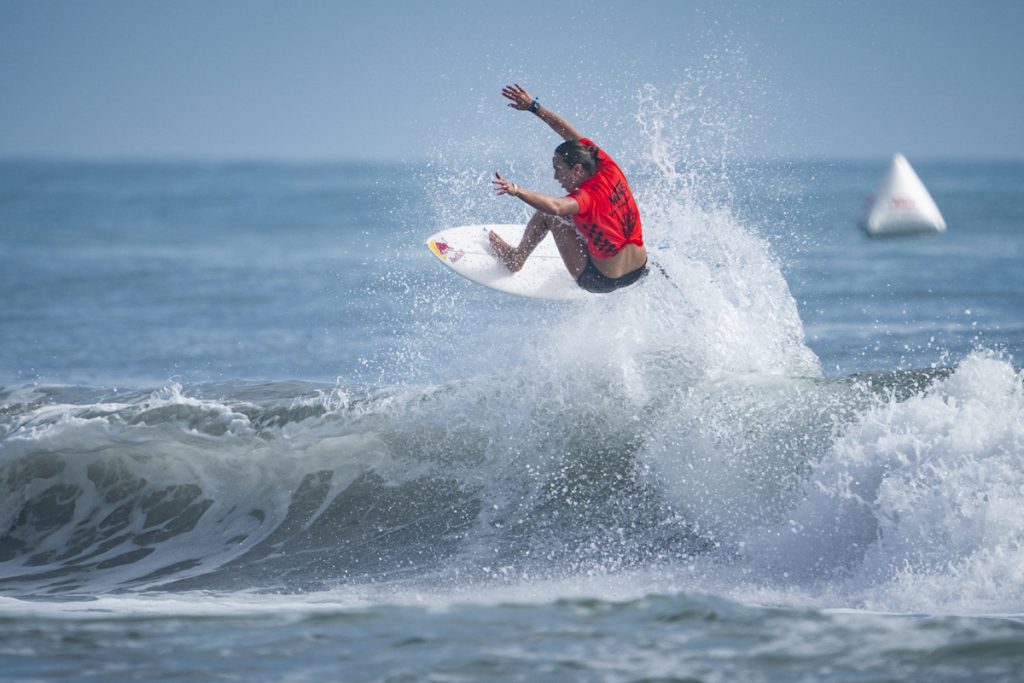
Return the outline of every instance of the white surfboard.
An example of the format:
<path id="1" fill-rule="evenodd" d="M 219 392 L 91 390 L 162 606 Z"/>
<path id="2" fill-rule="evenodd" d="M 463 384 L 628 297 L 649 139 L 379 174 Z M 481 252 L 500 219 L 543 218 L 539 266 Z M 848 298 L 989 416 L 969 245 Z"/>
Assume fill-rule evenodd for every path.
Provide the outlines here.
<path id="1" fill-rule="evenodd" d="M 493 255 L 487 236 L 491 229 L 513 246 L 518 245 L 525 230 L 525 225 L 505 224 L 461 226 L 440 231 L 427 239 L 426 245 L 439 261 L 457 273 L 473 282 L 498 291 L 523 297 L 560 300 L 581 300 L 592 295 L 579 287 L 566 268 L 553 238 L 549 235 L 539 244 L 520 271 L 512 273 Z"/>
<path id="2" fill-rule="evenodd" d="M 946 224 L 935 202 L 903 154 L 897 154 L 893 157 L 888 173 L 879 185 L 861 225 L 870 236 L 881 236 L 941 232 L 946 230 Z"/>

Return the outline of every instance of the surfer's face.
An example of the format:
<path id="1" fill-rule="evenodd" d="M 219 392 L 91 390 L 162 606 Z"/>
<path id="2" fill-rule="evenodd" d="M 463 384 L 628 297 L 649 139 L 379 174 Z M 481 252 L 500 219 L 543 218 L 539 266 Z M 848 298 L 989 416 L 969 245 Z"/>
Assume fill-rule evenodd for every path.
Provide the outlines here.
<path id="1" fill-rule="evenodd" d="M 571 192 L 579 188 L 579 187 L 586 178 L 586 173 L 580 163 L 570 168 L 560 156 L 556 154 L 553 158 L 554 178 L 567 192 Z"/>

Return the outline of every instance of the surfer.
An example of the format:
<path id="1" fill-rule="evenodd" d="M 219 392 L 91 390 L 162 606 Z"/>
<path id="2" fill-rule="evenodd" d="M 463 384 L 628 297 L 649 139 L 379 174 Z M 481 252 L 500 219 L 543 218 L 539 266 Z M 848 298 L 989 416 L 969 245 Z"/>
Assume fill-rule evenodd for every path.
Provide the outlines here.
<path id="1" fill-rule="evenodd" d="M 564 196 L 554 196 L 527 189 L 507 180 L 497 171 L 492 182 L 498 195 L 508 195 L 519 199 L 537 211 L 529 221 L 519 246 L 513 247 L 494 232 L 489 233 L 490 245 L 500 261 L 513 272 L 520 270 L 529 256 L 548 233 L 552 234 L 566 267 L 581 288 L 594 293 L 607 293 L 634 283 L 647 273 L 647 256 L 643 242 L 640 215 L 625 176 L 613 160 L 560 116 L 543 106 L 518 84 L 503 87 L 502 95 L 510 101 L 509 107 L 535 114 L 565 140 L 555 150 L 553 158 L 554 177 L 568 194 Z"/>

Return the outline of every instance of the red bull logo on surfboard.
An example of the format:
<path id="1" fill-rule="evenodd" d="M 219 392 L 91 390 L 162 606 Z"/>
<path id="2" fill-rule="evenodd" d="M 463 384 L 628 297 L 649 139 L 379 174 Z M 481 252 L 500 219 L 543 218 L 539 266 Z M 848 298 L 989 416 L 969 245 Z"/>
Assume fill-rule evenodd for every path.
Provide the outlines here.
<path id="1" fill-rule="evenodd" d="M 455 250 L 445 242 L 440 240 L 432 240 L 427 243 L 431 250 L 437 257 L 443 261 L 447 261 L 454 263 L 463 257 L 465 252 L 460 249 Z"/>

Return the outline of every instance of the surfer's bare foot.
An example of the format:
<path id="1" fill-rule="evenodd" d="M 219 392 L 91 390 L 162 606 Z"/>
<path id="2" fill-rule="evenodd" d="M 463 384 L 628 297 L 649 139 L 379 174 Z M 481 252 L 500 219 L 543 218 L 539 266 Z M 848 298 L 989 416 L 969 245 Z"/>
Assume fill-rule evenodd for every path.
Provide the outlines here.
<path id="1" fill-rule="evenodd" d="M 502 238 L 493 231 L 490 231 L 489 236 L 490 245 L 495 255 L 501 263 L 507 267 L 511 272 L 517 272 L 522 268 L 524 260 L 518 255 L 517 250 L 510 245 Z"/>

